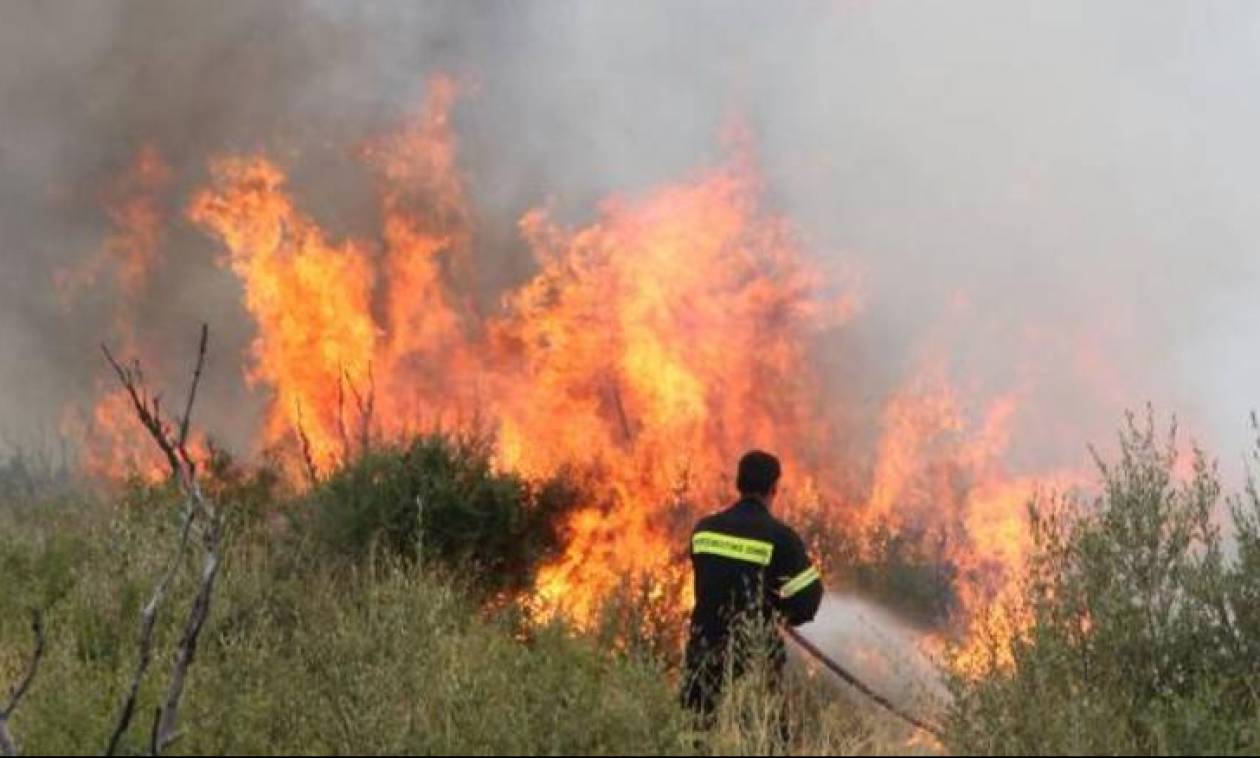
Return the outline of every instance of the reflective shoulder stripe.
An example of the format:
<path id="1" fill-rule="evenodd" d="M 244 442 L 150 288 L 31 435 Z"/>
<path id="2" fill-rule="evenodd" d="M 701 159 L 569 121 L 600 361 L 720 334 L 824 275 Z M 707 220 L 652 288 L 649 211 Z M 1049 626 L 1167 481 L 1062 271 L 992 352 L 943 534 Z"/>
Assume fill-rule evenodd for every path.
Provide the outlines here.
<path id="1" fill-rule="evenodd" d="M 774 547 L 772 543 L 713 532 L 697 532 L 692 539 L 692 549 L 694 554 L 705 554 L 719 556 L 766 566 L 770 564 Z"/>
<path id="2" fill-rule="evenodd" d="M 795 577 L 787 581 L 780 590 L 780 597 L 784 599 L 788 599 L 811 585 L 814 581 L 819 581 L 821 577 L 820 573 L 817 568 L 812 566 L 807 569 Z"/>

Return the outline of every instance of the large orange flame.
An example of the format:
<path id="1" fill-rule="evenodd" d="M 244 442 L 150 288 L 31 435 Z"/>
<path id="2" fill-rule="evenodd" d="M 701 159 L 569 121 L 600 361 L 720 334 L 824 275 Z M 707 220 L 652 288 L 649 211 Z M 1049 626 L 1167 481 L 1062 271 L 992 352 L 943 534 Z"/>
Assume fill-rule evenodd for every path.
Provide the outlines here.
<path id="1" fill-rule="evenodd" d="M 459 96 L 455 81 L 437 77 L 415 119 L 397 133 L 368 143 L 359 153 L 376 176 L 383 228 L 375 241 L 337 240 L 295 205 L 282 167 L 263 154 L 213 160 L 211 183 L 193 196 L 187 218 L 222 242 L 221 264 L 241 280 L 244 306 L 258 328 L 245 374 L 269 399 L 258 442 L 325 473 L 379 437 L 392 438 L 433 426 L 489 425 L 497 441 L 497 465 L 539 478 L 571 465 L 590 471 L 601 487 L 567 525 L 566 550 L 539 575 L 536 598 L 541 607 L 589 623 L 605 598 L 624 582 L 646 574 L 675 584 L 684 573 L 685 533 L 694 519 L 729 498 L 732 462 L 750 446 L 773 450 L 783 458 L 790 479 L 785 512 L 817 522 L 841 522 L 851 534 L 875 523 L 932 530 L 959 571 L 957 594 L 968 608 L 984 608 L 1007 586 L 1028 548 L 1021 521 L 1034 480 L 1007 472 L 1003 460 L 1020 397 L 1014 392 L 981 402 L 961 397 L 943 370 L 927 365 L 887 400 L 874 453 L 862 460 L 839 460 L 843 433 L 817 358 L 819 330 L 841 327 L 857 314 L 858 293 L 826 280 L 788 220 L 764 208 L 760 176 L 746 143 L 736 143 L 727 162 L 637 197 L 613 197 L 588 224 L 567 228 L 541 209 L 526 213 L 518 225 L 537 262 L 537 273 L 505 296 L 497 312 L 479 315 L 468 290 L 469 268 L 482 263 L 474 252 L 471 208 L 459 169 L 450 111 Z"/>

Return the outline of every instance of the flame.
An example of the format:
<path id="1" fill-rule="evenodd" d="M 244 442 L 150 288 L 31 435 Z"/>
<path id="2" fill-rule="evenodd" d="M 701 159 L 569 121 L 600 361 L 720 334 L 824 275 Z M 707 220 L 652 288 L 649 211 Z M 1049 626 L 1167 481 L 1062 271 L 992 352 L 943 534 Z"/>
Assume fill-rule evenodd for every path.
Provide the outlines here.
<path id="1" fill-rule="evenodd" d="M 161 196 L 171 182 L 173 172 L 155 146 L 145 145 L 139 149 L 128 167 L 104 192 L 105 210 L 110 223 L 110 234 L 98 252 L 79 266 L 60 268 L 54 272 L 54 282 L 64 302 L 73 301 L 85 289 L 95 285 L 103 269 L 112 266 L 117 290 L 124 296 L 123 303 L 133 302 L 143 291 L 151 273 L 159 262 L 158 253 L 163 236 L 165 211 Z M 120 320 L 118 326 L 131 327 Z"/>
<path id="2" fill-rule="evenodd" d="M 227 251 L 221 261 L 243 281 L 245 306 L 257 323 L 258 335 L 252 345 L 253 362 L 246 375 L 251 385 L 266 385 L 275 395 L 262 432 L 264 445 L 287 442 L 298 429 L 309 443 L 314 464 L 325 468 L 338 459 L 347 443 L 346 425 L 347 385 L 365 386 L 377 343 L 377 328 L 370 313 L 374 271 L 365 248 L 353 242 L 331 244 L 316 223 L 296 209 L 286 193 L 286 179 L 281 169 L 262 156 L 220 159 L 211 166 L 215 186 L 196 195 L 189 209 L 189 218 L 220 236 Z"/>
<path id="3" fill-rule="evenodd" d="M 284 169 L 263 153 L 213 159 L 210 182 L 191 197 L 186 218 L 221 243 L 220 265 L 240 280 L 243 305 L 257 329 L 244 370 L 249 386 L 268 398 L 257 442 L 326 473 L 377 438 L 393 438 L 428 428 L 489 424 L 497 442 L 497 466 L 541 478 L 571 466 L 589 473 L 599 487 L 565 525 L 565 550 L 538 577 L 534 600 L 543 613 L 563 613 L 583 624 L 594 622 L 602 603 L 629 580 L 653 578 L 655 599 L 678 608 L 687 604 L 686 535 L 694 519 L 730 498 L 733 461 L 751 446 L 774 450 L 784 461 L 788 485 L 784 513 L 858 534 L 877 522 L 941 535 L 946 556 L 959 570 L 957 593 L 966 610 L 981 611 L 1010 586 L 1029 549 L 1021 521 L 1036 480 L 1009 472 L 1003 464 L 1022 398 L 1017 390 L 989 399 L 964 397 L 939 365 L 924 364 L 884 405 L 877 441 L 868 457 L 852 460 L 851 417 L 839 408 L 818 366 L 818 339 L 824 330 L 843 328 L 859 315 L 861 296 L 853 282 L 828 279 L 789 220 L 764 206 L 762 181 L 746 138 L 735 137 L 726 161 L 640 195 L 612 197 L 588 223 L 567 227 L 542 208 L 525 213 L 517 225 L 536 262 L 536 273 L 503 296 L 499 309 L 479 314 L 470 293 L 473 266 L 493 264 L 476 256 L 471 207 L 460 167 L 451 111 L 462 93 L 454 80 L 438 76 L 412 119 L 395 133 L 367 143 L 357 152 L 375 179 L 382 226 L 375 240 L 337 239 L 295 203 Z"/>
<path id="4" fill-rule="evenodd" d="M 67 309 L 88 290 L 97 286 L 103 272 L 112 269 L 114 290 L 121 296 L 110 326 L 110 340 L 122 355 L 136 355 L 142 351 L 135 321 L 135 303 L 145 293 L 150 277 L 160 262 L 160 247 L 165 237 L 166 203 L 163 196 L 172 181 L 173 171 L 154 145 L 141 146 L 128 167 L 108 185 L 103 195 L 110 230 L 101 248 L 80 265 L 56 269 L 53 283 Z M 118 479 L 133 472 L 150 479 L 160 478 L 165 470 L 160 457 L 136 425 L 130 399 L 123 390 L 112 384 L 112 376 L 97 380 L 98 400 L 90 411 L 71 405 L 64 410 L 59 428 L 65 438 L 79 442 L 79 463 L 89 475 Z"/>
<path id="5" fill-rule="evenodd" d="M 608 500 L 577 514 L 565 556 L 540 576 L 540 593 L 583 618 L 627 577 L 644 572 L 664 578 L 679 570 L 685 542 L 675 510 L 727 498 L 731 462 L 752 442 L 780 452 L 790 470 L 808 471 L 811 452 L 825 447 L 825 428 L 815 423 L 818 380 L 807 359 L 808 338 L 823 324 L 828 309 L 818 296 L 818 280 L 786 222 L 758 208 L 758 178 L 747 160 L 737 159 L 686 184 L 666 187 L 638 201 L 616 200 L 606 203 L 596 224 L 573 230 L 556 229 L 542 212 L 530 213 L 521 224 L 540 264 L 540 273 L 509 300 L 508 314 L 495 324 L 493 338 L 517 391 L 503 394 L 497 407 L 504 463 L 526 472 L 546 472 L 573 461 L 601 466 Z"/>

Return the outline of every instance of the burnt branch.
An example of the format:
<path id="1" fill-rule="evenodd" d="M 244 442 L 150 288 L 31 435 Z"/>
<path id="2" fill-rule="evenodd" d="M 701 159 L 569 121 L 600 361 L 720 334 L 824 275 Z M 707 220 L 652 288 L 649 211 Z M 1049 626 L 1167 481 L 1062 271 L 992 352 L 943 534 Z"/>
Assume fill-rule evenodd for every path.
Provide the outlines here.
<path id="1" fill-rule="evenodd" d="M 198 388 L 203 371 L 208 344 L 208 324 L 203 323 L 199 342 L 198 357 L 185 406 L 185 411 L 180 424 L 180 431 L 176 447 L 185 452 L 192 413 Z"/>
<path id="2" fill-rule="evenodd" d="M 345 421 L 345 386 L 348 380 L 344 367 L 338 376 L 337 387 L 337 429 L 342 451 L 342 463 L 347 466 L 350 462 L 352 452 Z"/>
<path id="3" fill-rule="evenodd" d="M 116 359 L 106 344 L 102 344 L 102 350 L 132 402 L 134 410 L 145 429 L 158 445 L 172 471 L 172 475 L 178 478 L 181 470 L 181 460 L 170 439 L 168 427 L 161 417 L 161 396 L 150 397 L 138 360 L 130 366 L 125 366 Z"/>
<path id="4" fill-rule="evenodd" d="M 366 393 L 361 393 L 348 372 L 344 372 L 345 381 L 349 386 L 354 398 L 359 417 L 360 454 L 365 455 L 369 452 L 371 444 L 371 431 L 375 410 L 375 383 L 372 363 L 368 362 L 367 371 L 368 386 Z"/>
<path id="5" fill-rule="evenodd" d="M 149 600 L 142 610 L 138 660 L 119 718 L 111 735 L 105 754 L 110 757 L 115 754 L 121 739 L 129 727 L 134 715 L 138 693 L 152 659 L 153 635 L 158 611 L 165 599 L 169 587 L 183 561 L 188 546 L 195 513 L 192 508 L 186 507 L 179 542 L 171 561 Z"/>
<path id="6" fill-rule="evenodd" d="M 217 549 L 207 549 L 202 571 L 201 584 L 185 624 L 184 632 L 179 644 L 177 656 L 164 704 L 159 710 L 160 716 L 155 739 L 151 740 L 153 755 L 158 755 L 177 738 L 178 711 L 188 671 L 195 657 L 200 633 L 209 614 L 212 596 L 221 563 Z"/>
<path id="7" fill-rule="evenodd" d="M 31 611 L 32 617 L 31 627 L 35 643 L 26 671 L 19 683 L 11 690 L 7 704 L 0 712 L 0 754 L 7 756 L 19 756 L 18 746 L 8 727 L 8 721 L 28 691 L 37 673 L 39 664 L 44 654 L 46 642 L 42 614 L 39 610 L 35 609 Z"/>
<path id="8" fill-rule="evenodd" d="M 297 423 L 296 430 L 300 443 L 303 463 L 309 482 L 312 487 L 316 486 L 319 482 L 318 468 L 314 459 L 312 446 L 309 436 L 306 432 L 303 418 L 300 398 L 296 404 Z"/>
<path id="9" fill-rule="evenodd" d="M 203 552 L 201 575 L 197 593 L 186 619 L 165 699 L 159 708 L 150 736 L 150 750 L 156 756 L 177 738 L 178 711 L 188 671 L 194 659 L 200 633 L 209 614 L 211 601 L 219 572 L 224 524 L 223 512 L 204 494 L 197 478 L 197 466 L 187 447 L 190 420 L 205 361 L 209 328 L 203 325 L 196 366 L 194 370 L 184 414 L 177 431 L 162 416 L 160 398 L 149 394 L 138 363 L 126 368 L 103 346 L 105 354 L 131 399 L 140 422 L 165 456 L 184 497 L 184 519 L 175 553 L 142 613 L 140 646 L 136 671 L 106 752 L 109 756 L 115 753 L 134 716 L 138 691 L 152 659 L 153 636 L 158 613 L 188 549 L 195 522 L 201 521 L 200 541 Z"/>
<path id="10" fill-rule="evenodd" d="M 150 732 L 149 747 L 150 745 L 150 754 L 155 756 L 159 754 L 160 750 L 159 745 L 159 729 L 162 717 L 162 709 L 158 706 L 155 710 Z"/>
<path id="11" fill-rule="evenodd" d="M 611 396 L 613 402 L 613 406 L 623 435 L 625 444 L 628 446 L 634 444 L 634 436 L 629 418 L 624 405 L 620 388 L 620 384 L 615 377 L 610 380 Z"/>

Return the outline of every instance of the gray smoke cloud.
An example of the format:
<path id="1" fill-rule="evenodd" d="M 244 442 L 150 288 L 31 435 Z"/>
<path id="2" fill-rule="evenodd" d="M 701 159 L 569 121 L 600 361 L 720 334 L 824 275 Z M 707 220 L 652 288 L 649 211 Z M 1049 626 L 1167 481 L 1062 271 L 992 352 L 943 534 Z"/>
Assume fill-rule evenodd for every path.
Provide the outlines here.
<path id="1" fill-rule="evenodd" d="M 157 146 L 175 170 L 163 264 L 139 313 L 148 340 L 188 351 L 198 320 L 210 319 L 225 364 L 246 349 L 250 331 L 233 278 L 215 267 L 212 241 L 177 219 L 188 190 L 205 181 L 205 160 L 221 152 L 266 149 L 290 167 L 302 206 L 338 233 L 370 232 L 376 213 L 370 181 L 349 150 L 401 117 L 419 102 L 427 75 L 445 70 L 473 86 L 457 110 L 461 157 L 478 218 L 478 251 L 495 251 L 483 275 L 489 291 L 526 276 L 532 265 L 514 227 L 520 212 L 549 201 L 565 220 L 582 221 L 609 192 L 633 193 L 682 177 L 723 156 L 718 134 L 732 116 L 744 120 L 755 137 L 771 206 L 791 217 L 821 260 L 844 262 L 861 272 L 867 310 L 822 353 L 827 369 L 846 394 L 875 406 L 929 351 L 980 395 L 1025 386 L 1023 435 L 1013 446 L 1014 461 L 1081 460 L 1085 441 L 1107 441 L 1123 410 L 1153 400 L 1231 464 L 1246 442 L 1246 413 L 1259 402 L 1260 261 L 1259 166 L 1260 101 L 1252 91 L 1260 71 L 1260 7 L 1241 2 L 691 3 L 239 2 L 7 0 L 0 10 L 0 427 L 20 430 L 53 424 L 64 402 L 88 392 L 102 368 L 95 346 L 106 337 L 111 296 L 106 282 L 66 309 L 51 286 L 53 272 L 98 250 L 108 225 L 99 193 L 145 143 Z M 206 387 L 223 434 L 242 435 L 251 421 L 239 377 L 225 369 Z"/>

